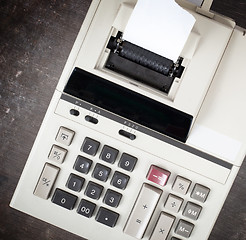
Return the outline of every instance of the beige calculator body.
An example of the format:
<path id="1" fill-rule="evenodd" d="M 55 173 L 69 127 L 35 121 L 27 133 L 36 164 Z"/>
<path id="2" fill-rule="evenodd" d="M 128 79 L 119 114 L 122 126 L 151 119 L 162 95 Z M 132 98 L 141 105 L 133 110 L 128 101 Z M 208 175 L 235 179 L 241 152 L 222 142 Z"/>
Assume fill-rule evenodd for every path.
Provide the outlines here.
<path id="1" fill-rule="evenodd" d="M 58 84 L 26 164 L 10 205 L 14 208 L 87 239 L 91 240 L 114 239 L 122 240 L 145 239 L 155 240 L 164 239 L 170 240 L 185 239 L 197 240 L 207 239 L 245 156 L 246 148 L 246 113 L 242 106 L 246 101 L 246 81 L 242 78 L 246 75 L 243 56 L 246 51 L 246 40 L 242 30 L 236 27 L 233 21 L 223 17 L 211 14 L 203 8 L 199 9 L 187 2 L 179 1 L 197 20 L 182 54 L 184 70 L 180 79 L 175 79 L 169 93 L 163 93 L 143 83 L 139 83 L 129 77 L 105 68 L 110 52 L 107 45 L 111 37 L 116 35 L 118 31 L 123 32 L 136 3 L 136 0 L 93 0 Z M 186 129 L 180 133 L 179 118 L 184 119 Z M 162 121 L 168 126 L 161 132 L 158 127 Z M 171 119 L 166 118 L 170 113 Z"/>

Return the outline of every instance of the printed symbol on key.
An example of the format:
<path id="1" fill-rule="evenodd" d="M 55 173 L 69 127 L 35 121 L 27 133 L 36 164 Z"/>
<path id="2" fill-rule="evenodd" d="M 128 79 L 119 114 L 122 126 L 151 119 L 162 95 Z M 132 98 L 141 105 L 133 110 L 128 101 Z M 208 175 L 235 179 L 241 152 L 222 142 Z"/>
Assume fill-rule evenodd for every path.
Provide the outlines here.
<path id="1" fill-rule="evenodd" d="M 184 185 L 181 183 L 179 183 L 179 189 L 184 190 Z"/>
<path id="2" fill-rule="evenodd" d="M 47 178 L 43 178 L 42 181 L 43 181 L 43 185 L 49 186 L 50 179 L 49 181 Z"/>
<path id="3" fill-rule="evenodd" d="M 176 207 L 176 203 L 174 202 L 172 202 L 171 205 L 171 207 Z"/>
<path id="4" fill-rule="evenodd" d="M 205 198 L 205 194 L 201 192 L 197 191 L 196 194 L 198 196 L 202 198 Z"/>
<path id="5" fill-rule="evenodd" d="M 142 208 L 147 209 L 148 208 L 146 204 L 142 206 L 144 207 Z"/>
<path id="6" fill-rule="evenodd" d="M 160 229 L 159 233 L 164 234 L 164 232 L 165 230 L 161 228 Z"/>
<path id="7" fill-rule="evenodd" d="M 64 141 L 68 139 L 68 135 L 63 133 L 62 132 L 61 137 Z"/>
<path id="8" fill-rule="evenodd" d="M 60 158 L 61 153 L 57 152 L 59 151 L 54 151 L 53 158 L 56 158 L 58 161 Z"/>
<path id="9" fill-rule="evenodd" d="M 137 219 L 136 222 L 139 224 L 141 224 L 141 220 Z"/>

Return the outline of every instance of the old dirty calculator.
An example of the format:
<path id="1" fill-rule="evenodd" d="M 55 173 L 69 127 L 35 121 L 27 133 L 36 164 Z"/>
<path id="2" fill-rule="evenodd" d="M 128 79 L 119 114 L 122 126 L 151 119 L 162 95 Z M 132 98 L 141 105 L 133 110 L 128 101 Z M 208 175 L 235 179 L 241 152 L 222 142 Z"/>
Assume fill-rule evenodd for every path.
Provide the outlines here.
<path id="1" fill-rule="evenodd" d="M 207 239 L 245 156 L 246 146 L 246 111 L 239 106 L 246 101 L 246 83 L 242 77 L 246 75 L 242 51 L 246 54 L 246 39 L 241 29 L 231 20 L 209 11 L 210 1 L 205 1 L 198 6 L 192 3 L 180 0 L 179 4 L 193 14 L 197 20 L 178 61 L 174 63 L 168 59 L 162 59 L 151 53 L 146 54 L 150 61 L 160 61 L 164 70 L 160 70 L 155 66 L 148 66 L 126 54 L 130 51 L 137 53 L 145 50 L 122 40 L 122 34 L 137 0 L 94 0 L 92 3 L 65 67 L 11 202 L 12 207 L 87 239 L 92 240 L 112 239 L 125 240 L 141 239 L 150 240 L 197 240 Z M 152 79 L 158 79 L 157 83 Z"/>

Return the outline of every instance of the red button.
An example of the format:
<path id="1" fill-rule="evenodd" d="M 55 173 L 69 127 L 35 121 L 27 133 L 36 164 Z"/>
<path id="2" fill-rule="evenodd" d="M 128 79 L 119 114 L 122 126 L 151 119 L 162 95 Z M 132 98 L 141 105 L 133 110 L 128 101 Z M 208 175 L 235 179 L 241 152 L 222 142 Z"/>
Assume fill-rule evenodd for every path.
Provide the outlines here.
<path id="1" fill-rule="evenodd" d="M 161 168 L 157 167 L 153 165 L 152 165 L 149 170 L 147 177 L 147 179 L 161 186 L 165 186 L 170 175 L 170 172 Z"/>

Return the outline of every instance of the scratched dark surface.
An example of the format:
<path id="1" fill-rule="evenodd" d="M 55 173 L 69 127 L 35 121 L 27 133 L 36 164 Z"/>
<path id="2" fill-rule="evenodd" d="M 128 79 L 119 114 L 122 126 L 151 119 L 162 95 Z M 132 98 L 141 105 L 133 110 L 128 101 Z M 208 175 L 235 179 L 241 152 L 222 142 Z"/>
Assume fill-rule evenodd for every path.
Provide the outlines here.
<path id="1" fill-rule="evenodd" d="M 61 240 L 74 239 L 83 239 L 72 234 L 17 211 L 8 206 L 42 120 L 69 53 L 90 4 L 90 0 L 41 0 L 0 0 L 0 240 L 10 240 L 57 239 Z M 246 163 L 244 163 L 237 177 L 209 239 L 214 240 L 246 240 Z M 212 9 L 234 18 L 239 25 L 246 27 L 246 1 L 219 0 L 214 2 Z"/>

